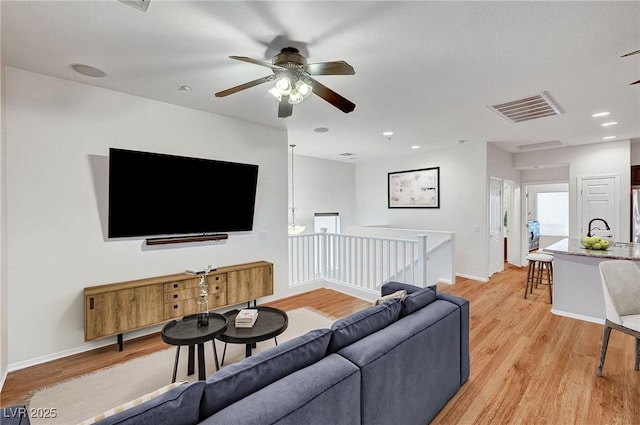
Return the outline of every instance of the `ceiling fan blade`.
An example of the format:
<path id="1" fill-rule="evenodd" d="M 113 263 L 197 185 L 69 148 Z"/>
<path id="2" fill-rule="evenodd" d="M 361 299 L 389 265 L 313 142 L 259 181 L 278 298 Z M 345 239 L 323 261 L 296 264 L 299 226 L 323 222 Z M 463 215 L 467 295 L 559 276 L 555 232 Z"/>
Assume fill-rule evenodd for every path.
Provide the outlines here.
<path id="1" fill-rule="evenodd" d="M 632 83 L 630 83 L 630 85 L 639 84 L 640 82 L 640 80 L 638 80 Z"/>
<path id="2" fill-rule="evenodd" d="M 305 65 L 304 68 L 310 75 L 354 75 L 355 73 L 353 67 L 344 61 L 335 61 L 333 62 L 314 63 Z"/>
<path id="3" fill-rule="evenodd" d="M 270 81 L 274 78 L 274 75 L 269 75 L 237 86 L 215 93 L 215 97 L 224 97 L 257 85 Z"/>
<path id="4" fill-rule="evenodd" d="M 320 83 L 314 79 L 310 78 L 312 82 L 313 88 L 313 93 L 317 95 L 344 112 L 348 113 L 354 110 L 356 105 L 339 94 Z"/>
<path id="5" fill-rule="evenodd" d="M 623 57 L 631 56 L 636 54 L 640 54 L 640 50 L 638 50 L 633 52 L 620 56 Z"/>
<path id="6" fill-rule="evenodd" d="M 278 117 L 283 118 L 291 116 L 293 111 L 293 104 L 289 103 L 289 96 L 282 96 L 282 97 L 279 103 L 278 112 Z"/>
<path id="7" fill-rule="evenodd" d="M 282 69 L 284 68 L 277 65 L 272 64 L 272 63 L 260 60 L 247 57 L 239 56 L 230 56 L 231 60 L 232 59 L 267 67 L 273 69 Z"/>

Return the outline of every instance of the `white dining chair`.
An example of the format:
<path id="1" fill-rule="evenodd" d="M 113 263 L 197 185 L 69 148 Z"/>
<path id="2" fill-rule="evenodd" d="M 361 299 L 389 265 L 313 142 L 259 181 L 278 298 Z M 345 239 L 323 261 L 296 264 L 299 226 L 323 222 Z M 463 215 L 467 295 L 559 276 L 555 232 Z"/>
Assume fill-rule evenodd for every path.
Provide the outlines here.
<path id="1" fill-rule="evenodd" d="M 610 333 L 612 329 L 631 335 L 636 338 L 635 351 L 635 371 L 640 370 L 640 269 L 633 261 L 625 260 L 602 261 L 599 266 L 604 296 L 606 317 L 603 333 L 599 362 L 596 375 L 601 376 L 606 354 Z"/>

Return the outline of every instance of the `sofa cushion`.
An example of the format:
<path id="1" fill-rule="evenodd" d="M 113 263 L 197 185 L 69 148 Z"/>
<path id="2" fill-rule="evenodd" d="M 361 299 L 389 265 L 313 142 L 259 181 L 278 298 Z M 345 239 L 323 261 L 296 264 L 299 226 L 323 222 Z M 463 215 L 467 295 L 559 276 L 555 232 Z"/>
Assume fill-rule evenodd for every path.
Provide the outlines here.
<path id="1" fill-rule="evenodd" d="M 402 424 L 428 424 L 437 414 L 460 387 L 460 339 L 460 309 L 454 304 L 441 300 L 436 300 L 431 304 L 360 340 L 344 348 L 337 353 L 348 359 L 360 368 L 362 379 L 361 400 L 362 424 L 373 425 Z"/>
<path id="2" fill-rule="evenodd" d="M 337 321 L 331 326 L 332 333 L 331 340 L 329 344 L 329 352 L 333 353 L 348 345 L 389 325 L 397 320 L 400 311 L 401 303 L 401 299 L 395 298 L 385 301 L 380 304 L 357 312 L 347 317 Z"/>
<path id="3" fill-rule="evenodd" d="M 130 425 L 146 423 L 157 425 L 165 424 L 188 425 L 197 424 L 199 420 L 199 406 L 204 387 L 204 381 L 199 381 L 189 384 L 185 381 L 168 385 L 160 389 L 107 411 L 95 417 L 82 421 L 82 425 L 94 424 L 105 425 Z"/>
<path id="4" fill-rule="evenodd" d="M 400 313 L 400 317 L 404 317 L 426 306 L 436 300 L 436 293 L 429 288 L 423 288 L 419 290 L 407 295 L 402 299 L 402 303 Z"/>
<path id="5" fill-rule="evenodd" d="M 213 374 L 207 379 L 200 407 L 200 418 L 204 419 L 248 395 L 253 393 L 295 371 L 306 367 L 320 360 L 325 356 L 332 331 L 328 329 L 318 329 L 301 336 L 285 342 L 239 362 L 228 366 Z"/>
<path id="6" fill-rule="evenodd" d="M 360 402 L 360 390 L 361 386 L 360 371 L 356 365 L 337 354 L 332 354 L 311 365 L 294 372 L 258 391 L 253 393 L 209 417 L 203 420 L 202 425 L 326 425 L 332 424 L 347 425 L 361 425 Z"/>

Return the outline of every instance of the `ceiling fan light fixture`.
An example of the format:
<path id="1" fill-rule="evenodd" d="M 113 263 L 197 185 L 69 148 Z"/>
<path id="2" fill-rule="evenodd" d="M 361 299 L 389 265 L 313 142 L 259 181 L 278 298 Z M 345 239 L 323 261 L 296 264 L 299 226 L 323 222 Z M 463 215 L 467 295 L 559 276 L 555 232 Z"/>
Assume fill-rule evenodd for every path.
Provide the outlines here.
<path id="1" fill-rule="evenodd" d="M 280 92 L 276 86 L 275 86 L 268 90 L 268 94 L 269 93 L 272 95 L 279 101 L 281 100 L 282 96 L 280 93 Z"/>
<path id="2" fill-rule="evenodd" d="M 301 102 L 312 93 L 312 87 L 301 79 L 297 79 L 289 95 L 289 103 L 296 104 Z"/>
<path id="3" fill-rule="evenodd" d="M 292 91 L 289 97 L 289 103 L 292 104 L 297 104 L 303 101 L 305 99 L 304 98 L 301 93 L 296 90 L 292 90 Z"/>
<path id="4" fill-rule="evenodd" d="M 275 86 L 281 96 L 286 96 L 290 94 L 292 90 L 292 85 L 291 80 L 287 77 L 281 77 L 276 81 Z"/>
<path id="5" fill-rule="evenodd" d="M 305 98 L 311 94 L 312 90 L 312 86 L 306 82 L 302 80 L 298 80 L 296 83 L 296 88 L 301 95 Z"/>

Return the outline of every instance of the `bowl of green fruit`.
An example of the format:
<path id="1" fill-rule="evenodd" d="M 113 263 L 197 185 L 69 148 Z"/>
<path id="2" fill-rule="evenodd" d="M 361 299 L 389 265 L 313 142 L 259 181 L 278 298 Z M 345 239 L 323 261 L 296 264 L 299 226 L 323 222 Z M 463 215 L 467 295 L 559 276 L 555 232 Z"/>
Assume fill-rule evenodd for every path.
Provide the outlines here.
<path id="1" fill-rule="evenodd" d="M 599 236 L 585 236 L 581 239 L 581 243 L 586 249 L 597 250 L 606 250 L 611 246 L 611 242 L 608 238 L 604 238 Z"/>

